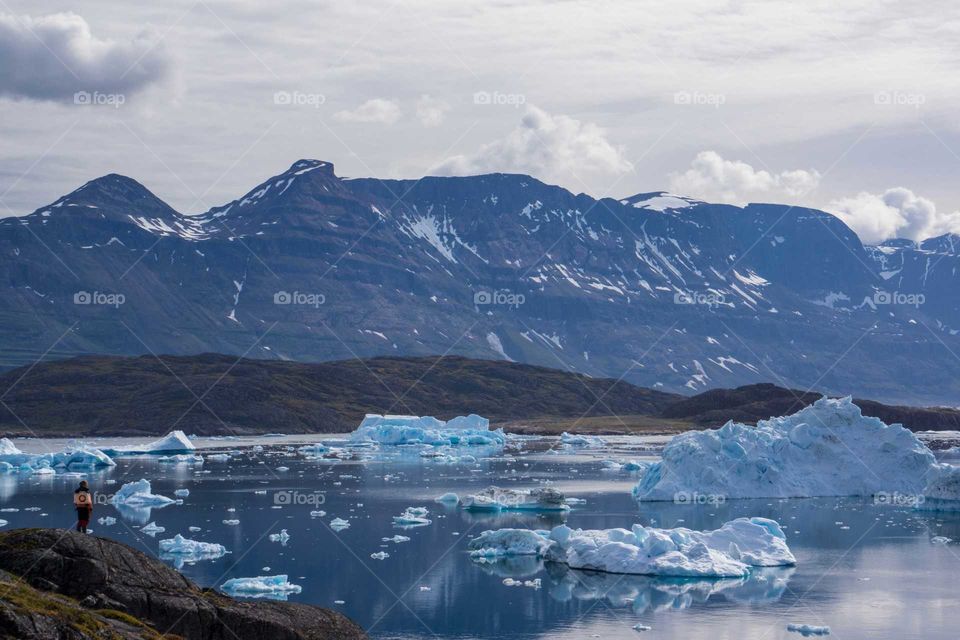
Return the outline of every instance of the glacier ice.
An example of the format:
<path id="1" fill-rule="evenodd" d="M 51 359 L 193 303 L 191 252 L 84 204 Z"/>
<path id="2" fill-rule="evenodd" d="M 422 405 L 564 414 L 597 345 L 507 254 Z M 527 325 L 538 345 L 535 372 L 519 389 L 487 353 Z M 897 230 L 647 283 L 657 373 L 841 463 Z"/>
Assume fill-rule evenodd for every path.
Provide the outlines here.
<path id="1" fill-rule="evenodd" d="M 459 497 L 456 493 L 448 492 L 436 498 L 435 502 L 446 504 L 456 504 L 460 501 Z"/>
<path id="2" fill-rule="evenodd" d="M 923 501 L 917 501 L 917 508 L 924 510 L 937 511 L 960 511 L 960 467 L 944 464 L 940 464 L 931 470 L 929 482 L 922 492 Z"/>
<path id="3" fill-rule="evenodd" d="M 566 511 L 570 509 L 563 493 L 553 488 L 513 489 L 492 486 L 475 494 L 464 496 L 459 502 L 464 509 L 471 511 Z"/>
<path id="4" fill-rule="evenodd" d="M 349 437 L 353 443 L 373 442 L 385 445 L 420 444 L 439 446 L 502 446 L 506 439 L 502 429 L 491 431 L 489 427 L 489 420 L 475 414 L 456 417 L 447 422 L 431 417 L 367 414 L 361 424 Z"/>
<path id="5" fill-rule="evenodd" d="M 863 416 L 859 407 L 847 397 L 840 399 L 822 399 L 792 415 L 759 421 L 756 427 L 730 422 L 719 429 L 689 432 L 674 437 L 664 449 L 662 459 L 646 469 L 633 491 L 637 500 L 698 502 L 701 497 L 733 498 L 845 496 L 867 496 L 885 492 L 916 494 L 926 485 L 925 476 L 935 463 L 934 455 L 913 433 L 898 424 L 887 425 L 877 418 Z"/>
<path id="6" fill-rule="evenodd" d="M 13 442 L 6 438 L 0 438 L 0 462 L 3 466 L 3 471 L 11 471 L 16 468 L 23 472 L 41 473 L 55 473 L 54 468 L 67 469 L 86 469 L 115 466 L 114 461 L 102 450 L 89 446 L 82 442 L 70 442 L 62 452 L 37 454 L 27 453 L 20 450 Z M 49 469 L 49 471 L 39 471 L 42 469 Z"/>
<path id="7" fill-rule="evenodd" d="M 166 531 L 164 527 L 156 525 L 156 522 L 151 522 L 141 528 L 141 532 L 152 537 L 159 533 Z"/>
<path id="8" fill-rule="evenodd" d="M 261 576 L 245 578 L 235 578 L 225 581 L 221 586 L 221 590 L 229 595 L 253 598 L 261 598 L 281 600 L 286 600 L 288 595 L 302 592 L 301 586 L 288 582 L 288 575 L 277 575 L 275 576 Z"/>
<path id="9" fill-rule="evenodd" d="M 412 528 L 424 526 L 431 524 L 431 520 L 427 518 L 428 510 L 424 507 L 408 507 L 401 515 L 393 517 L 393 522 L 395 526 L 402 528 Z"/>
<path id="10" fill-rule="evenodd" d="M 521 556 L 534 556 L 565 564 L 572 568 L 626 574 L 684 577 L 747 577 L 753 567 L 790 566 L 796 563 L 778 523 L 772 520 L 757 517 L 735 519 L 716 530 L 703 532 L 684 528 L 664 529 L 634 525 L 631 529 L 575 530 L 561 524 L 549 532 L 524 529 L 503 529 L 484 532 L 469 542 L 471 556 L 478 558 Z"/>
<path id="11" fill-rule="evenodd" d="M 173 499 L 160 495 L 153 494 L 150 482 L 144 478 L 138 481 L 124 484 L 112 497 L 111 503 L 115 505 L 125 505 L 137 507 L 159 507 L 166 506 L 173 503 Z"/>
<path id="12" fill-rule="evenodd" d="M 194 451 L 195 447 L 183 431 L 175 430 L 155 441 L 146 444 L 127 447 L 104 449 L 104 452 L 113 457 L 124 455 L 165 454 L 188 454 Z"/>
<path id="13" fill-rule="evenodd" d="M 188 563 L 192 564 L 204 560 L 211 560 L 219 558 L 228 553 L 222 544 L 197 541 L 185 538 L 178 533 L 174 538 L 159 540 L 160 558 L 167 560 L 172 560 L 177 568 L 182 568 L 183 564 Z"/>

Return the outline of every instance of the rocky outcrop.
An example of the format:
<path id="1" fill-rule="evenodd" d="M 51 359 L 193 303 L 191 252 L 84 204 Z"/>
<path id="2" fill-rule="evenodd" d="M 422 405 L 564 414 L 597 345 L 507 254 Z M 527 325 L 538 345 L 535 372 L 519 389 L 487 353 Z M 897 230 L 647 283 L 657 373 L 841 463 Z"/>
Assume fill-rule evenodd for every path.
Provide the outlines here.
<path id="1" fill-rule="evenodd" d="M 367 638 L 362 629 L 342 614 L 310 605 L 271 601 L 241 602 L 214 591 L 202 589 L 165 564 L 119 542 L 62 529 L 20 529 L 0 533 L 0 569 L 8 574 L 1 576 L 0 583 L 0 636 L 23 638 L 130 638 L 157 637 L 161 634 L 199 640 L 251 640 L 263 638 L 274 640 L 350 640 Z"/>

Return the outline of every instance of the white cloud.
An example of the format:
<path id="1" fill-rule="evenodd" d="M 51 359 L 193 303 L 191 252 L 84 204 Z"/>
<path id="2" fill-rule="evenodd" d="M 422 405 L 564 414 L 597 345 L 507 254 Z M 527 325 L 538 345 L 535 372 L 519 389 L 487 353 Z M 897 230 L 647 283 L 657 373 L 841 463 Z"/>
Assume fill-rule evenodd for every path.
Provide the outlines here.
<path id="1" fill-rule="evenodd" d="M 634 167 L 625 155 L 624 149 L 609 142 L 603 129 L 593 123 L 580 121 L 565 115 L 552 115 L 531 105 L 527 110 L 518 126 L 504 137 L 482 146 L 473 154 L 453 156 L 430 169 L 430 173 L 436 175 L 468 175 L 492 172 L 513 172 L 528 173 L 536 177 L 575 186 L 574 180 L 581 175 L 611 174 L 616 175 L 631 171 Z"/>
<path id="2" fill-rule="evenodd" d="M 96 38 L 84 18 L 72 13 L 57 13 L 38 18 L 0 14 L 0 96 L 34 100 L 73 101 L 75 93 L 83 91 L 110 94 L 133 93 L 162 78 L 168 69 L 169 61 L 162 46 L 157 46 L 143 33 L 127 43 Z"/>
<path id="3" fill-rule="evenodd" d="M 386 99 L 377 98 L 368 100 L 355 109 L 351 110 L 342 110 L 333 115 L 335 119 L 342 122 L 359 123 L 372 123 L 395 124 L 400 118 L 402 112 L 397 102 Z"/>
<path id="4" fill-rule="evenodd" d="M 758 170 L 743 161 L 726 160 L 714 151 L 702 151 L 696 155 L 689 169 L 682 173 L 670 174 L 670 190 L 678 194 L 699 198 L 706 201 L 740 205 L 761 201 L 770 202 L 795 200 L 816 189 L 821 177 L 818 171 L 797 169 L 773 174 L 764 170 Z"/>
<path id="5" fill-rule="evenodd" d="M 960 233 L 960 211 L 948 213 L 937 212 L 935 203 L 903 187 L 889 189 L 882 194 L 860 193 L 855 196 L 838 199 L 829 203 L 825 208 L 842 220 L 855 231 L 865 244 L 875 244 L 891 238 L 904 238 L 919 241 L 949 232 Z"/>
<path id="6" fill-rule="evenodd" d="M 434 98 L 424 93 L 419 99 L 416 106 L 416 113 L 418 118 L 425 127 L 434 127 L 440 125 L 444 121 L 446 114 L 451 108 L 449 103 L 443 100 Z"/>

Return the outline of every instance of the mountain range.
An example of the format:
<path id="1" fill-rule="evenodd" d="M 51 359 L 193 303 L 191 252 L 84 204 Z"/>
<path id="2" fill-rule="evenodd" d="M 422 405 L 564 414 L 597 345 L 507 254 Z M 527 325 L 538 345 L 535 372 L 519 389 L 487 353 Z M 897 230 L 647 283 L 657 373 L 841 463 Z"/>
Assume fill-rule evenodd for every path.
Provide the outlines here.
<path id="1" fill-rule="evenodd" d="M 81 354 L 184 355 L 212 352 L 255 358 L 314 362 L 378 356 L 459 355 L 542 365 L 688 395 L 709 389 L 763 382 L 900 403 L 955 405 L 960 393 L 960 236 L 947 235 L 916 243 L 900 240 L 867 247 L 840 219 L 822 211 L 780 204 L 721 205 L 661 192 L 639 194 L 619 200 L 574 193 L 525 175 L 505 174 L 396 180 L 338 178 L 330 162 L 302 160 L 233 201 L 190 216 L 175 210 L 134 179 L 115 174 L 98 178 L 28 215 L 0 220 L 0 359 L 6 368 Z"/>

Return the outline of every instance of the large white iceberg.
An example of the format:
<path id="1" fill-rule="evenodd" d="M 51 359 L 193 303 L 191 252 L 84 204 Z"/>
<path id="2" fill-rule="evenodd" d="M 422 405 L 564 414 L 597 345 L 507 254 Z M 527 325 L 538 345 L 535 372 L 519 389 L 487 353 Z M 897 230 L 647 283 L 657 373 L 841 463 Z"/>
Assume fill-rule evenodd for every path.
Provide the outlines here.
<path id="1" fill-rule="evenodd" d="M 471 511 L 566 511 L 570 509 L 562 492 L 552 488 L 516 489 L 506 489 L 493 486 L 474 494 L 465 496 L 460 500 L 460 505 L 465 509 Z"/>
<path id="2" fill-rule="evenodd" d="M 114 457 L 124 455 L 165 454 L 182 454 L 194 452 L 195 447 L 183 431 L 175 430 L 158 440 L 142 445 L 137 445 L 126 447 L 103 449 L 107 454 Z"/>
<path id="3" fill-rule="evenodd" d="M 422 444 L 438 446 L 478 446 L 487 445 L 502 446 L 506 440 L 502 429 L 491 431 L 489 427 L 489 420 L 477 415 L 460 416 L 445 422 L 432 417 L 367 414 L 361 424 L 350 436 L 352 443 L 373 442 L 385 445 Z"/>
<path id="4" fill-rule="evenodd" d="M 921 500 L 917 500 L 917 508 L 925 510 L 938 511 L 960 511 L 960 467 L 944 464 L 940 464 L 930 472 L 930 481 L 923 491 Z"/>
<path id="5" fill-rule="evenodd" d="M 300 593 L 302 590 L 301 586 L 288 582 L 288 575 L 278 575 L 274 576 L 262 576 L 246 578 L 236 578 L 228 580 L 221 585 L 221 590 L 229 595 L 253 598 L 263 598 L 281 600 L 286 600 L 289 594 Z"/>
<path id="6" fill-rule="evenodd" d="M 626 574 L 683 577 L 747 577 L 753 567 L 791 566 L 796 563 L 778 523 L 772 520 L 756 517 L 736 519 L 713 531 L 701 532 L 685 528 L 665 529 L 635 525 L 631 529 L 577 530 L 561 525 L 548 532 L 523 529 L 505 529 L 483 532 L 469 543 L 470 554 L 477 558 L 506 557 L 520 555 L 534 556 L 565 564 L 572 568 Z"/>
<path id="7" fill-rule="evenodd" d="M 633 492 L 638 500 L 696 502 L 702 497 L 737 498 L 843 496 L 866 496 L 882 493 L 917 494 L 925 487 L 927 474 L 936 462 L 932 453 L 913 433 L 898 424 L 887 425 L 877 418 L 863 416 L 860 409 L 848 397 L 840 399 L 824 398 L 792 415 L 759 421 L 756 427 L 730 422 L 719 429 L 689 432 L 674 437 L 664 449 L 662 460 L 647 468 Z"/>
<path id="8" fill-rule="evenodd" d="M 20 450 L 13 442 L 6 438 L 0 438 L 0 464 L 4 463 L 27 472 L 34 472 L 41 469 L 51 469 L 55 468 L 66 469 L 91 468 L 115 466 L 115 462 L 104 452 L 81 442 L 70 442 L 62 452 L 37 454 L 27 453 Z"/>

